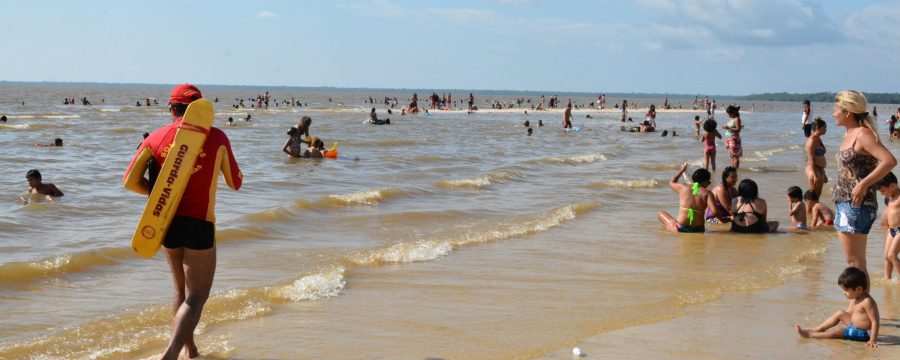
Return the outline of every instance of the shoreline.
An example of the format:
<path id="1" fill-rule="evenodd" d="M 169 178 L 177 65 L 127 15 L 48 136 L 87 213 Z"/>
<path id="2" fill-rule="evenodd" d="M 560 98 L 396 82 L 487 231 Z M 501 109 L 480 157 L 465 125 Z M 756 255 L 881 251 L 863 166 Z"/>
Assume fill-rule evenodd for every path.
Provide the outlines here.
<path id="1" fill-rule="evenodd" d="M 652 358 L 664 354 L 669 359 L 791 358 L 861 358 L 892 359 L 900 356 L 900 304 L 892 300 L 900 297 L 900 287 L 874 279 L 871 294 L 876 300 L 882 320 L 880 328 L 878 349 L 868 349 L 863 342 L 839 340 L 818 340 L 801 338 L 794 329 L 795 323 L 808 328 L 817 325 L 837 310 L 846 308 L 847 302 L 834 281 L 844 265 L 840 245 L 836 238 L 829 238 L 824 253 L 798 262 L 807 269 L 788 277 L 784 283 L 775 287 L 757 291 L 726 293 L 719 299 L 706 304 L 688 307 L 682 315 L 673 319 L 600 333 L 577 342 L 574 346 L 580 348 L 587 357 Z M 540 357 L 544 359 L 557 359 L 572 355 L 572 348 L 557 349 Z M 872 252 L 883 243 L 870 240 L 868 252 Z M 648 343 L 647 339 L 653 339 L 647 346 L 637 347 L 633 345 Z M 873 228 L 872 234 L 884 233 Z"/>

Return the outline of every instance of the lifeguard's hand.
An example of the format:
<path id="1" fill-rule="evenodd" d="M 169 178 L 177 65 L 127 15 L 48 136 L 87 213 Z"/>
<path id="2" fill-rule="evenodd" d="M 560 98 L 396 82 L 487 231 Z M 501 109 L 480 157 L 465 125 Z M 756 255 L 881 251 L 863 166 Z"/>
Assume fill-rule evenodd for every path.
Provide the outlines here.
<path id="1" fill-rule="evenodd" d="M 681 172 L 685 172 L 688 165 L 688 163 L 686 162 L 684 163 L 683 163 L 680 169 Z"/>
<path id="2" fill-rule="evenodd" d="M 878 348 L 878 346 L 877 342 L 871 341 L 873 342 L 868 342 L 866 346 L 869 347 L 874 348 Z"/>

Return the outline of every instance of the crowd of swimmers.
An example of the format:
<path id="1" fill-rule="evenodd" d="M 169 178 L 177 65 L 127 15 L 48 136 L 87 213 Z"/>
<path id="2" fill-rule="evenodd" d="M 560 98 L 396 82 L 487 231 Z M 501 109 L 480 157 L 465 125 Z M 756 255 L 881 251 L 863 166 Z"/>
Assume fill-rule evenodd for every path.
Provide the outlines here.
<path id="1" fill-rule="evenodd" d="M 67 97 L 66 99 L 65 97 L 63 104 L 66 105 L 72 105 L 76 104 L 76 100 L 73 96 L 72 98 Z M 79 100 L 82 104 L 83 105 L 87 106 L 88 105 L 92 105 L 92 103 L 85 97 L 84 97 Z M 105 99 L 102 99 L 101 102 L 105 102 Z"/>

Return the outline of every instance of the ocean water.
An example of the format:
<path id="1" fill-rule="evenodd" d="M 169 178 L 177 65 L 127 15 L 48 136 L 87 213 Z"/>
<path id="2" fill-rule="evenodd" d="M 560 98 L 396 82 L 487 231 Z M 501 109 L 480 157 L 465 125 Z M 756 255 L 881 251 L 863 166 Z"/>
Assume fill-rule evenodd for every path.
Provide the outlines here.
<path id="1" fill-rule="evenodd" d="M 725 226 L 710 226 L 707 235 L 666 233 L 656 219 L 657 210 L 677 211 L 677 199 L 666 183 L 684 161 L 692 171 L 702 164 L 702 146 L 693 135 L 693 111 L 659 111 L 659 128 L 678 131 L 679 137 L 620 132 L 617 111 L 575 110 L 576 133 L 560 130 L 560 112 L 487 111 L 484 98 L 512 99 L 516 94 L 476 94 L 480 112 L 436 111 L 433 116 L 386 114 L 383 105 L 376 105 L 380 118 L 391 118 L 392 126 L 363 125 L 370 107 L 363 99 L 397 95 L 402 105 L 409 92 L 323 91 L 283 88 L 271 90 L 275 100 L 297 98 L 311 106 L 232 109 L 235 99 L 253 97 L 267 89 L 247 87 L 201 87 L 206 98 L 216 98 L 216 125 L 227 133 L 244 175 L 244 186 L 238 193 L 220 185 L 217 207 L 218 268 L 212 293 L 196 335 L 202 352 L 214 358 L 527 358 L 549 356 L 605 333 L 678 319 L 695 310 L 714 307 L 722 298 L 778 288 L 824 266 L 820 260 L 837 241 L 833 231 L 744 236 L 729 234 Z M 0 110 L 10 121 L 0 125 L 0 142 L 7 152 L 0 163 L 0 358 L 125 359 L 151 357 L 165 346 L 171 330 L 171 280 L 163 253 L 147 261 L 132 254 L 128 243 L 146 198 L 121 188 L 122 175 L 144 134 L 171 121 L 164 105 L 136 107 L 133 102 L 152 96 L 164 104 L 169 85 L 1 84 Z M 744 156 L 739 177 L 755 179 L 769 205 L 769 219 L 789 223 L 784 194 L 790 185 L 806 186 L 798 103 L 741 103 L 745 112 Z M 339 146 L 340 159 L 291 159 L 281 152 L 287 130 L 305 114 L 313 118 L 311 133 Z M 67 194 L 57 202 L 19 200 L 27 187 L 24 174 L 34 167 Z M 843 134 L 830 117 L 831 104 L 816 104 L 814 112 L 831 125 L 825 140 L 830 162 Z M 879 229 L 870 236 L 870 263 L 880 252 Z M 87 96 L 94 105 L 62 105 L 62 98 Z M 545 122 L 528 138 L 521 122 Z M 720 141 L 717 164 L 720 170 L 730 162 Z M 60 148 L 35 147 L 61 137 L 66 145 Z M 662 103 L 661 99 L 637 99 L 638 104 Z M 832 206 L 827 185 L 823 202 Z M 235 118 L 237 126 L 226 126 L 228 116 Z M 576 98 L 581 105 L 593 99 Z"/>

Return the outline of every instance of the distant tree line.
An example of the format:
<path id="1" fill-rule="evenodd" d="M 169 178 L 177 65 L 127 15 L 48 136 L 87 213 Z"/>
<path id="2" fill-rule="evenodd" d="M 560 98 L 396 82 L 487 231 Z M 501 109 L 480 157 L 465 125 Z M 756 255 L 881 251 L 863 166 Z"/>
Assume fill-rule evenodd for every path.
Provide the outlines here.
<path id="1" fill-rule="evenodd" d="M 836 93 L 829 92 L 807 93 L 797 93 L 797 94 L 781 92 L 782 93 L 771 93 L 755 94 L 739 98 L 745 100 L 768 101 L 776 101 L 801 102 L 805 100 L 809 100 L 813 102 L 833 102 Z M 900 104 L 900 93 L 864 93 L 869 103 L 886 104 Z"/>

